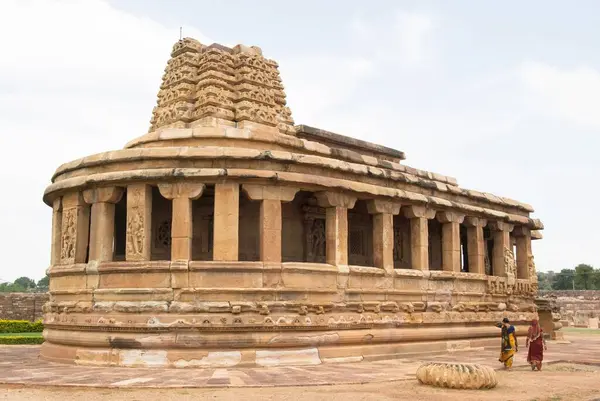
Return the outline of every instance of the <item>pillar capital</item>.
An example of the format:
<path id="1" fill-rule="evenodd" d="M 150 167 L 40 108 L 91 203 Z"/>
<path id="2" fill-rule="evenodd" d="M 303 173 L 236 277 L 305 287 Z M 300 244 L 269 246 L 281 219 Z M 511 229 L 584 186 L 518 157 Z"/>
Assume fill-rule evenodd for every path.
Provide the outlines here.
<path id="1" fill-rule="evenodd" d="M 436 211 L 428 208 L 424 206 L 419 206 L 411 205 L 409 206 L 402 207 L 402 211 L 405 217 L 410 219 L 415 218 L 420 218 L 433 219 L 436 215 Z"/>
<path id="2" fill-rule="evenodd" d="M 299 190 L 298 188 L 276 185 L 265 185 L 247 184 L 243 184 L 242 188 L 250 200 L 278 200 L 282 202 L 288 202 L 292 201 Z"/>
<path id="3" fill-rule="evenodd" d="M 462 223 L 464 220 L 465 216 L 464 214 L 460 214 L 456 212 L 450 211 L 441 211 L 436 213 L 437 220 L 441 223 Z"/>
<path id="4" fill-rule="evenodd" d="M 116 187 L 101 187 L 97 188 L 88 189 L 83 192 L 83 197 L 86 203 L 90 204 L 99 203 L 118 203 L 121 199 L 124 192 L 122 188 Z"/>
<path id="5" fill-rule="evenodd" d="M 72 192 L 74 193 L 69 193 L 63 196 L 62 201 L 62 206 L 63 210 L 66 209 L 72 208 L 74 207 L 85 206 L 85 202 L 81 193 L 79 192 Z"/>
<path id="6" fill-rule="evenodd" d="M 515 237 L 531 237 L 531 231 L 528 227 L 522 226 L 515 226 L 512 232 Z"/>
<path id="7" fill-rule="evenodd" d="M 324 208 L 335 207 L 341 207 L 349 209 L 353 208 L 357 199 L 356 197 L 346 194 L 337 192 L 323 191 L 315 194 L 316 199 L 319 206 Z"/>
<path id="8" fill-rule="evenodd" d="M 464 224 L 469 227 L 478 227 L 482 228 L 486 226 L 487 224 L 487 220 L 483 218 L 471 216 L 466 216 L 464 220 Z"/>
<path id="9" fill-rule="evenodd" d="M 491 221 L 489 222 L 488 223 L 488 227 L 493 231 L 502 231 L 509 232 L 509 233 L 513 230 L 514 226 L 511 224 L 501 221 Z"/>
<path id="10" fill-rule="evenodd" d="M 398 203 L 392 201 L 379 199 L 372 199 L 367 201 L 367 207 L 368 213 L 373 214 L 384 214 L 382 213 L 388 214 L 395 215 L 399 214 L 401 205 Z"/>
<path id="11" fill-rule="evenodd" d="M 60 197 L 56 197 L 52 202 L 53 212 L 58 212 L 62 210 L 62 198 Z"/>
<path id="12" fill-rule="evenodd" d="M 176 182 L 172 183 L 162 183 L 158 184 L 159 191 L 161 195 L 167 199 L 172 200 L 178 198 L 186 198 L 194 200 L 199 198 L 202 194 L 205 188 L 205 185 L 201 183 L 181 182 Z"/>

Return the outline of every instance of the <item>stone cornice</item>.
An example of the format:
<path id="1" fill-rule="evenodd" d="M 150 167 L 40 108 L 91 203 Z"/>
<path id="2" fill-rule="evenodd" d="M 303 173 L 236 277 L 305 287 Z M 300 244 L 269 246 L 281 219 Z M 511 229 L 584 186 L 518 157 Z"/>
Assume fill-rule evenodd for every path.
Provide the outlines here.
<path id="1" fill-rule="evenodd" d="M 89 169 L 122 163 L 143 162 L 172 160 L 174 170 L 181 161 L 220 160 L 252 160 L 263 161 L 268 160 L 288 164 L 292 163 L 299 166 L 314 167 L 354 174 L 365 179 L 376 179 L 389 180 L 415 186 L 441 195 L 445 193 L 456 196 L 461 196 L 489 204 L 492 208 L 496 205 L 508 208 L 513 208 L 523 212 L 533 212 L 531 206 L 507 199 L 475 191 L 460 188 L 453 185 L 447 185 L 441 182 L 424 179 L 407 172 L 376 167 L 365 164 L 351 163 L 321 156 L 293 153 L 282 151 L 207 146 L 201 147 L 136 148 L 102 153 L 90 156 L 64 164 L 58 168 L 52 179 L 55 183 L 64 176 L 72 175 L 83 169 Z"/>

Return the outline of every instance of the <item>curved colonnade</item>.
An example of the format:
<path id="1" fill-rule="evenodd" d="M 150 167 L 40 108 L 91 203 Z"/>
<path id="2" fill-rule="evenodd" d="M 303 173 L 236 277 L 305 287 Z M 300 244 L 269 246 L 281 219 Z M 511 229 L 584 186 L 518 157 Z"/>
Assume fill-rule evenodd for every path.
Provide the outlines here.
<path id="1" fill-rule="evenodd" d="M 364 153 L 318 143 L 323 134 L 300 126 L 297 136 L 282 134 L 272 127 L 248 122 L 238 124 L 207 117 L 191 128 L 163 128 L 129 143 L 127 149 L 95 155 L 60 166 L 43 198 L 53 209 L 52 263 L 49 269 L 51 300 L 45 307 L 45 340 L 41 355 L 47 359 L 88 364 L 128 366 L 211 366 L 305 364 L 359 360 L 486 345 L 499 334 L 491 323 L 507 316 L 519 325 L 536 315 L 533 299 L 537 286 L 530 241 L 543 226 L 529 216 L 531 207 L 510 200 L 459 188 L 453 179 L 401 166 L 399 155 L 363 142 Z"/>

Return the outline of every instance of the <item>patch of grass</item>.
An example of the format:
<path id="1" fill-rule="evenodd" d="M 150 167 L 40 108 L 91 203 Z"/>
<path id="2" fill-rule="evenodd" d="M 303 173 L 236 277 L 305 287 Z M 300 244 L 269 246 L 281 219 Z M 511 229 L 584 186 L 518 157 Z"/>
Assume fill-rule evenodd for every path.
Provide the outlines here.
<path id="1" fill-rule="evenodd" d="M 42 336 L 28 336 L 15 335 L 11 336 L 4 336 L 0 337 L 0 345 L 15 345 L 36 344 L 41 344 L 45 341 Z"/>
<path id="2" fill-rule="evenodd" d="M 30 333 L 0 333 L 0 337 L 10 337 L 14 336 L 33 337 L 42 337 L 42 333 L 36 332 L 32 332 Z"/>

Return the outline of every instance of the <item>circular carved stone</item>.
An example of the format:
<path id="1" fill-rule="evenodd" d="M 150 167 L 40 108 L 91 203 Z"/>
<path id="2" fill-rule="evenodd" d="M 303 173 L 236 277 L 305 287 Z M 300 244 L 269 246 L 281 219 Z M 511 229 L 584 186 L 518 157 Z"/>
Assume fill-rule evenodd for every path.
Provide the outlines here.
<path id="1" fill-rule="evenodd" d="M 458 389 L 487 389 L 494 388 L 498 382 L 496 372 L 490 367 L 474 364 L 450 363 L 427 363 L 419 367 L 416 374 L 417 378 L 420 383 L 440 387 Z"/>

